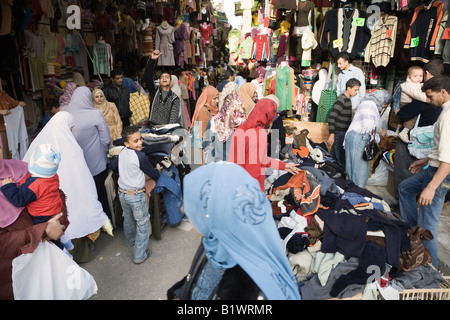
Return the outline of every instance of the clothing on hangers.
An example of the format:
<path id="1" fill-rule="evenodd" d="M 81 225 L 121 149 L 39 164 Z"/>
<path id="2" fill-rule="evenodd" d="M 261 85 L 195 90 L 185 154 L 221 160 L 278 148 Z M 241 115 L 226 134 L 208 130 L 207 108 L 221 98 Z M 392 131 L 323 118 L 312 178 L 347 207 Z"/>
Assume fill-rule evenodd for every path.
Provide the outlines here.
<path id="1" fill-rule="evenodd" d="M 411 61 L 421 61 L 427 63 L 431 58 L 434 52 L 437 36 L 439 29 L 439 25 L 444 13 L 444 3 L 439 1 L 431 1 L 431 3 L 423 4 L 419 6 L 415 9 L 407 35 L 404 46 L 405 49 L 410 49 Z"/>

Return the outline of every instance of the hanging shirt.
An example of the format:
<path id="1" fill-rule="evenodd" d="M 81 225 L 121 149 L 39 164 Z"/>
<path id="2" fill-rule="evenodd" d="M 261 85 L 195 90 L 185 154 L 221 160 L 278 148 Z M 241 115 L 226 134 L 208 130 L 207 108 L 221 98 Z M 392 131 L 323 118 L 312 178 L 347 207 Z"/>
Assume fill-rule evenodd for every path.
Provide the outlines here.
<path id="1" fill-rule="evenodd" d="M 268 37 L 260 34 L 253 39 L 252 50 L 251 56 L 252 58 L 260 61 L 264 60 L 268 60 L 270 57 L 270 50 L 269 46 Z"/>
<path id="2" fill-rule="evenodd" d="M 379 21 L 378 19 L 372 29 L 372 33 L 371 38 L 366 48 L 365 54 L 365 62 L 370 62 L 371 60 L 376 67 L 382 66 L 386 67 L 389 63 L 390 59 L 394 57 L 395 43 L 397 32 L 397 24 L 398 18 L 392 14 L 388 16 L 383 16 Z"/>
<path id="3" fill-rule="evenodd" d="M 94 74 L 105 74 L 109 76 L 110 76 L 111 70 L 111 59 L 108 47 L 104 42 L 99 42 L 94 45 L 93 48 L 93 62 Z"/>
<path id="4" fill-rule="evenodd" d="M 436 40 L 439 29 L 439 25 L 444 13 L 444 2 L 435 1 L 427 7 L 423 4 L 417 7 L 415 10 L 405 42 L 404 48 L 410 49 L 411 60 L 413 61 L 418 60 L 427 63 L 431 58 L 434 52 Z"/>

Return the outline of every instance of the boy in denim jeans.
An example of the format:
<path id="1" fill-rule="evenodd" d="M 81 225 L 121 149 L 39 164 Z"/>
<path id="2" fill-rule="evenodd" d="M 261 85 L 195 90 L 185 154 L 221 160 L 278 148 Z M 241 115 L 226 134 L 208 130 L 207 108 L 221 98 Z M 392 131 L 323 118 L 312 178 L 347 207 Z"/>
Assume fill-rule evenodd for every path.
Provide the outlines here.
<path id="1" fill-rule="evenodd" d="M 122 136 L 125 147 L 113 161 L 108 166 L 113 170 L 118 171 L 119 175 L 118 183 L 119 189 L 119 199 L 123 210 L 124 222 L 124 232 L 126 245 L 134 246 L 133 261 L 136 265 L 143 262 L 150 256 L 151 252 L 147 248 L 150 235 L 150 216 L 148 210 L 145 188 L 145 174 L 156 181 L 159 176 L 159 170 L 153 167 L 147 157 L 142 151 L 143 140 L 138 128 L 134 126 L 128 126 L 123 129 Z"/>

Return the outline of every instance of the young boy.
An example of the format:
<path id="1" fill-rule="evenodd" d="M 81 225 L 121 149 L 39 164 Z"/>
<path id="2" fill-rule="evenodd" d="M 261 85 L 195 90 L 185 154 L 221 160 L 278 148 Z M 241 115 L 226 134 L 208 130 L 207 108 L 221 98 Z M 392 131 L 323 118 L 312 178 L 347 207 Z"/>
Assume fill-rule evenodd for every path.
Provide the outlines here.
<path id="1" fill-rule="evenodd" d="M 50 144 L 40 144 L 36 149 L 31 156 L 28 166 L 29 174 L 20 181 L 19 188 L 11 178 L 2 180 L 2 186 L 0 189 L 8 200 L 17 207 L 21 207 L 26 206 L 34 224 L 38 224 L 46 222 L 55 215 L 61 212 L 63 204 L 59 191 L 59 178 L 57 174 L 59 163 L 61 159 L 60 154 L 53 151 Z M 59 241 L 53 241 L 62 249 L 72 250 L 73 246 L 70 240 L 63 235 Z"/>
<path id="2" fill-rule="evenodd" d="M 408 69 L 407 74 L 406 82 L 400 85 L 401 89 L 400 108 L 409 103 L 415 100 L 426 102 L 427 99 L 425 94 L 422 90 L 423 70 L 420 66 L 413 66 Z M 402 123 L 399 123 L 397 130 L 398 132 L 403 126 L 403 129 L 398 135 L 401 140 L 406 143 L 410 143 L 408 132 L 414 127 L 417 117 L 412 118 L 412 119 Z M 396 109 L 396 114 L 398 111 Z"/>
<path id="3" fill-rule="evenodd" d="M 110 162 L 109 166 L 112 170 L 118 171 L 119 175 L 118 183 L 119 189 L 119 199 L 123 210 L 124 220 L 124 232 L 126 244 L 130 246 L 134 246 L 133 261 L 136 265 L 143 262 L 150 256 L 151 252 L 147 248 L 150 235 L 150 219 L 145 189 L 145 174 L 156 181 L 159 176 L 159 170 L 152 166 L 145 153 L 141 151 L 143 147 L 143 139 L 138 127 L 132 126 L 127 126 L 122 131 L 122 137 L 125 147 L 114 160 Z"/>
<path id="4" fill-rule="evenodd" d="M 345 134 L 352 120 L 352 105 L 351 98 L 358 94 L 361 84 L 359 80 L 355 78 L 351 78 L 346 83 L 346 90 L 335 100 L 331 111 L 328 118 L 329 132 L 328 144 L 332 149 L 332 155 L 339 163 L 345 167 L 345 151 L 343 145 Z"/>

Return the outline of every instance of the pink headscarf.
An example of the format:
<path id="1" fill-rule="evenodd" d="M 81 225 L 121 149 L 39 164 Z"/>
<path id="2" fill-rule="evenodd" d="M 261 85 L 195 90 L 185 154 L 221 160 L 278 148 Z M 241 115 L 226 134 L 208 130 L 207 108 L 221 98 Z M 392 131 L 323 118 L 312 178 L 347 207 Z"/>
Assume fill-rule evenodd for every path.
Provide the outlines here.
<path id="1" fill-rule="evenodd" d="M 70 102 L 72 96 L 74 92 L 78 86 L 78 84 L 74 82 L 67 82 L 64 88 L 64 93 L 60 96 L 59 101 L 60 106 L 60 110 L 63 111 L 67 106 Z"/>
<path id="2" fill-rule="evenodd" d="M 1 156 L 0 161 L 0 185 L 2 180 L 6 178 L 11 178 L 14 182 L 19 183 L 28 173 L 28 165 L 26 162 L 16 159 L 3 159 Z M 12 224 L 17 218 L 21 212 L 25 207 L 17 207 L 10 203 L 8 199 L 4 195 L 0 190 L 0 228 L 4 228 Z M 1 137 L 0 140 L 0 152 L 3 153 L 3 147 Z"/>
<path id="3" fill-rule="evenodd" d="M 227 141 L 229 137 L 233 134 L 234 130 L 247 120 L 247 117 L 243 103 L 240 97 L 237 93 L 230 93 L 225 97 L 224 101 L 223 106 L 217 115 L 213 119 L 215 127 L 218 137 L 219 141 L 223 143 Z"/>

